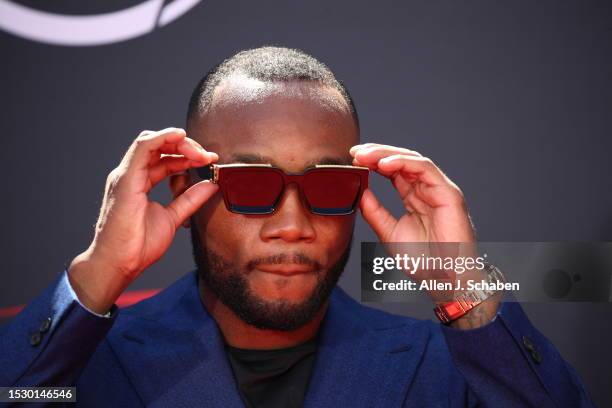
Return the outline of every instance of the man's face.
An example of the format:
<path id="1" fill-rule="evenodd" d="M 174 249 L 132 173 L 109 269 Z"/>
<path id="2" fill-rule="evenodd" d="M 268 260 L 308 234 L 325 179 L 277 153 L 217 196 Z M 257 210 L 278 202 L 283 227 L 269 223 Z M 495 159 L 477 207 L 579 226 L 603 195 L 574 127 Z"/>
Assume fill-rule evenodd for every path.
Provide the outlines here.
<path id="1" fill-rule="evenodd" d="M 245 215 L 228 212 L 219 192 L 192 217 L 192 238 L 195 256 L 202 280 L 213 293 L 243 320 L 257 327 L 280 330 L 294 330 L 311 320 L 327 299 L 348 258 L 355 216 L 322 216 L 309 213 L 296 186 L 288 185 L 275 213 L 268 215 Z M 288 172 L 298 173 L 315 164 L 352 164 L 348 149 L 358 142 L 358 132 L 346 103 L 337 90 L 310 82 L 266 83 L 246 78 L 234 78 L 225 81 L 216 89 L 211 109 L 188 130 L 188 134 L 209 150 L 219 154 L 219 163 L 270 163 Z"/>

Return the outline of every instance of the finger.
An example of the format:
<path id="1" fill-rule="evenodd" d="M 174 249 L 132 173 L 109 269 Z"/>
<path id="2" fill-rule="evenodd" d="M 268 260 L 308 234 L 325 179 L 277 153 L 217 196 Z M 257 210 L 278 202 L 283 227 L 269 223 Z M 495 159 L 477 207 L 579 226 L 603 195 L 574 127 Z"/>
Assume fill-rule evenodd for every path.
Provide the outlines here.
<path id="1" fill-rule="evenodd" d="M 387 241 L 387 238 L 394 229 L 398 221 L 395 218 L 379 201 L 370 189 L 366 189 L 363 194 L 360 204 L 361 212 L 364 218 L 372 228 L 381 241 Z"/>
<path id="2" fill-rule="evenodd" d="M 164 156 L 154 165 L 149 168 L 149 176 L 150 188 L 151 188 L 171 174 L 175 174 L 186 170 L 190 168 L 203 166 L 210 163 L 210 162 L 193 161 L 183 156 Z"/>
<path id="3" fill-rule="evenodd" d="M 415 212 L 414 206 L 410 201 L 410 196 L 413 195 L 415 187 L 415 183 L 409 181 L 401 175 L 392 180 L 393 185 L 397 191 L 404 205 L 404 207 L 408 212 L 413 213 Z"/>
<path id="4" fill-rule="evenodd" d="M 384 176 L 390 177 L 399 172 L 410 174 L 417 176 L 419 180 L 430 185 L 441 185 L 447 183 L 447 178 L 442 172 L 429 158 L 423 157 L 412 156 L 400 154 L 386 157 L 382 159 L 378 162 L 378 167 L 377 171 Z"/>
<path id="5" fill-rule="evenodd" d="M 127 170 L 143 170 L 149 166 L 151 158 L 161 150 L 174 150 L 174 148 L 167 147 L 166 145 L 176 145 L 176 151 L 193 160 L 205 160 L 206 153 L 203 148 L 197 149 L 193 142 L 185 142 L 186 134 L 183 129 L 175 128 L 169 128 L 158 132 L 151 133 L 147 133 L 136 138 L 129 150 L 124 159 Z"/>
<path id="6" fill-rule="evenodd" d="M 165 144 L 176 144 L 186 137 L 185 130 L 177 128 L 168 128 L 157 132 L 142 131 L 129 148 L 122 161 L 122 165 L 128 170 L 133 168 L 142 169 L 148 166 L 153 154 Z"/>
<path id="7" fill-rule="evenodd" d="M 420 195 L 421 187 L 425 183 L 414 183 L 405 179 L 405 178 L 401 175 L 393 179 L 393 184 L 398 192 L 406 209 L 411 213 L 416 213 L 421 215 L 425 215 L 430 212 L 431 208 L 435 206 L 437 203 L 426 199 L 430 197 L 423 197 Z"/>
<path id="8" fill-rule="evenodd" d="M 169 154 L 182 154 L 183 151 L 195 152 L 197 153 L 205 149 L 197 142 L 189 137 L 185 137 L 185 138 L 177 143 L 171 144 L 165 144 L 159 147 L 158 151 L 162 153 Z"/>
<path id="9" fill-rule="evenodd" d="M 376 170 L 379 160 L 385 157 L 401 154 L 409 156 L 422 157 L 420 153 L 415 151 L 398 147 L 382 145 L 377 145 L 373 146 L 367 147 L 355 151 L 354 158 L 358 166 L 366 166 Z"/>
<path id="10" fill-rule="evenodd" d="M 362 144 L 359 144 L 355 145 L 350 148 L 349 153 L 353 156 L 355 151 L 359 149 L 364 148 L 371 146 L 376 145 L 375 143 L 366 143 Z"/>
<path id="11" fill-rule="evenodd" d="M 158 150 L 151 152 L 151 158 L 149 164 L 152 165 L 160 158 L 160 154 L 171 155 L 181 155 L 193 160 L 201 160 L 201 152 L 204 151 L 206 157 L 215 161 L 219 159 L 217 153 L 206 151 L 199 143 L 187 137 L 182 141 L 175 144 L 166 144 L 161 146 Z"/>
<path id="12" fill-rule="evenodd" d="M 422 156 L 419 152 L 412 150 L 400 147 L 382 144 L 371 143 L 362 144 L 353 146 L 349 151 L 351 156 L 371 154 L 372 152 L 381 151 L 385 151 L 390 153 L 388 154 L 406 154 L 413 155 Z"/>
<path id="13" fill-rule="evenodd" d="M 155 133 L 155 131 L 149 130 L 144 130 L 142 131 L 141 131 L 137 137 L 137 138 L 141 138 L 148 135 Z M 127 151 L 129 153 L 131 149 Z M 127 157 L 127 154 L 126 155 Z"/>
<path id="14" fill-rule="evenodd" d="M 199 143 L 192 139 L 187 136 L 182 142 L 177 144 L 177 152 L 193 160 L 199 160 L 203 153 L 206 160 L 218 160 L 218 155 L 215 153 L 206 151 Z"/>
<path id="15" fill-rule="evenodd" d="M 168 212 L 174 223 L 176 230 L 184 223 L 184 221 L 196 211 L 218 190 L 218 185 L 206 180 L 193 185 L 171 202 L 167 207 Z"/>

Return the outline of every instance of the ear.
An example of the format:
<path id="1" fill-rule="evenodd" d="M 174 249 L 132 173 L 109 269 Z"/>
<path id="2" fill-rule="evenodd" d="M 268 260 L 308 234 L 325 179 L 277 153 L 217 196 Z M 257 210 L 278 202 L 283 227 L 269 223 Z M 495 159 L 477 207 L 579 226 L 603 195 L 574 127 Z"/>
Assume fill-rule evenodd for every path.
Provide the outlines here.
<path id="1" fill-rule="evenodd" d="M 186 172 L 182 172 L 184 173 L 174 174 L 169 177 L 169 185 L 174 199 L 175 199 L 186 191 L 191 185 L 191 180 L 189 174 Z M 190 218 L 188 218 L 184 221 L 183 226 L 185 228 L 190 228 Z"/>

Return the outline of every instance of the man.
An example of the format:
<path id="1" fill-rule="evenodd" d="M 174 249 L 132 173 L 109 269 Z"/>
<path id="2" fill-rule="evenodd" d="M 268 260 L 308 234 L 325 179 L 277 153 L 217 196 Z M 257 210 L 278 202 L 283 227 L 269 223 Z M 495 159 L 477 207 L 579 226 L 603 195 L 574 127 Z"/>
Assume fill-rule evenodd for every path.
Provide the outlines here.
<path id="1" fill-rule="evenodd" d="M 262 407 L 333 406 L 591 406 L 590 399 L 573 370 L 531 324 L 517 303 L 502 303 L 495 293 L 445 325 L 396 316 L 359 305 L 335 285 L 348 259 L 357 208 L 383 242 L 474 242 L 475 238 L 462 192 L 431 160 L 409 149 L 377 144 L 359 144 L 359 120 L 349 93 L 324 64 L 300 51 L 271 46 L 240 52 L 213 69 L 197 86 L 190 102 L 186 131 L 174 128 L 140 133 L 117 168 L 109 174 L 93 242 L 48 289 L 1 332 L 0 385 L 76 385 L 78 402 L 85 406 L 237 406 Z M 119 312 L 113 303 L 129 284 L 165 253 L 180 225 L 190 228 L 197 271 L 189 274 L 157 296 Z M 406 214 L 396 220 L 365 186 L 366 167 L 390 179 L 406 207 Z M 174 199 L 167 207 L 148 199 L 147 192 L 169 176 Z"/>

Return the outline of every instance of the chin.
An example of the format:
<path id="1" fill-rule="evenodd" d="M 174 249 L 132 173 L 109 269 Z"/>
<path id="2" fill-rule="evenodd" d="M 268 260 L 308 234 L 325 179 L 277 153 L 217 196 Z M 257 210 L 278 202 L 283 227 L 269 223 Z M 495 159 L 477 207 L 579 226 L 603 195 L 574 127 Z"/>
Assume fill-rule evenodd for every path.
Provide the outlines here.
<path id="1" fill-rule="evenodd" d="M 252 294 L 266 302 L 287 302 L 297 304 L 304 302 L 312 296 L 318 282 L 316 274 L 303 274 L 291 276 L 283 276 L 271 274 L 263 274 L 262 272 L 261 276 L 251 276 L 249 280 L 249 287 Z M 272 275 L 270 276 L 263 276 L 264 275 Z"/>

